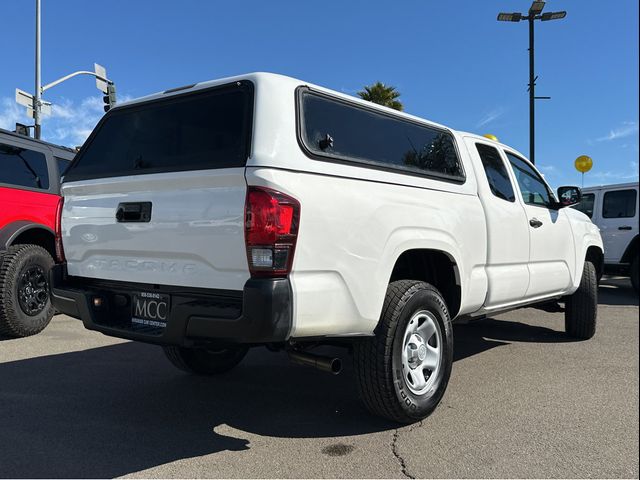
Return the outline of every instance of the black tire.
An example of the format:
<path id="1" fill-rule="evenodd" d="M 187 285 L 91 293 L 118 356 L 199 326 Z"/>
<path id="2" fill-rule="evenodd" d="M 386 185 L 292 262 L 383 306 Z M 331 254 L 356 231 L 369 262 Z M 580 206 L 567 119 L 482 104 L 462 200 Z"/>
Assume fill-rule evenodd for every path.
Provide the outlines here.
<path id="1" fill-rule="evenodd" d="M 48 276 L 54 262 L 50 254 L 43 248 L 38 245 L 15 245 L 7 249 L 0 260 L 0 335 L 10 337 L 24 337 L 36 334 L 42 331 L 50 322 L 54 312 L 49 296 Z"/>
<path id="2" fill-rule="evenodd" d="M 639 281 L 640 272 L 639 257 L 640 256 L 636 255 L 633 260 L 631 264 L 630 277 L 632 285 L 636 293 L 639 293 Z"/>
<path id="3" fill-rule="evenodd" d="M 451 372 L 453 359 L 453 333 L 450 316 L 445 301 L 437 289 L 424 282 L 412 280 L 399 280 L 391 283 L 388 287 L 378 327 L 375 336 L 358 341 L 354 346 L 354 363 L 359 393 L 367 409 L 372 413 L 400 423 L 413 423 L 426 417 L 437 407 L 446 389 Z M 406 329 L 414 314 L 423 310 L 429 312 L 437 321 L 442 339 L 440 346 L 442 350 L 438 372 L 427 391 L 419 395 L 410 390 L 403 367 L 402 358 L 403 345 Z"/>
<path id="4" fill-rule="evenodd" d="M 596 331 L 598 295 L 596 270 L 592 262 L 586 261 L 584 266 L 580 285 L 576 291 L 566 299 L 565 314 L 565 331 L 569 336 L 580 339 L 589 339 L 593 337 Z"/>
<path id="5" fill-rule="evenodd" d="M 175 367 L 186 372 L 202 375 L 213 375 L 223 373 L 232 369 L 242 361 L 248 351 L 248 347 L 244 346 L 229 347 L 222 349 L 216 349 L 190 348 L 171 346 L 165 346 L 163 349 L 167 357 Z"/>

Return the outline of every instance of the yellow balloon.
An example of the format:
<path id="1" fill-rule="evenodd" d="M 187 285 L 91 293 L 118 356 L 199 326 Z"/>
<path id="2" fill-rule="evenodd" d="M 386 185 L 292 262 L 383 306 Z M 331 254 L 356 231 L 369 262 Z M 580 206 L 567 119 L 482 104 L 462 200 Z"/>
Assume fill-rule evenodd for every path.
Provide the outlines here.
<path id="1" fill-rule="evenodd" d="M 591 170 L 593 163 L 592 159 L 588 156 L 584 155 L 581 155 L 576 159 L 574 164 L 576 169 L 577 170 L 582 173 L 585 173 Z"/>
<path id="2" fill-rule="evenodd" d="M 491 134 L 484 134 L 483 137 L 484 137 L 491 140 L 498 142 L 499 141 L 497 137 L 495 135 Z"/>

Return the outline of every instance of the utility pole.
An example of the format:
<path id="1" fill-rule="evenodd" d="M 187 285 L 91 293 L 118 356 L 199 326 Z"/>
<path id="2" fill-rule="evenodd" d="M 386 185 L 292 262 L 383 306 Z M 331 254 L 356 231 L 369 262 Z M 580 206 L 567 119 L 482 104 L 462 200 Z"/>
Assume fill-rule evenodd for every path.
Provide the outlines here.
<path id="1" fill-rule="evenodd" d="M 36 40 L 35 63 L 35 94 L 33 103 L 34 125 L 35 123 L 34 132 L 35 139 L 41 139 L 41 58 L 41 0 L 36 0 Z"/>
<path id="2" fill-rule="evenodd" d="M 41 124 L 42 114 L 51 114 L 51 103 L 43 100 L 42 97 L 45 91 L 69 79 L 79 75 L 89 75 L 95 77 L 96 81 L 96 87 L 104 94 L 105 112 L 115 105 L 116 101 L 116 92 L 114 82 L 107 77 L 106 69 L 102 66 L 98 64 L 94 64 L 94 72 L 84 70 L 74 72 L 46 85 L 42 86 L 41 71 L 41 0 L 35 0 L 36 13 L 35 58 L 35 91 L 33 95 L 25 91 L 16 88 L 16 102 L 26 107 L 27 111 L 27 115 L 34 118 L 34 126 L 23 126 L 22 131 L 28 132 L 28 128 L 34 128 L 34 138 L 41 139 Z"/>

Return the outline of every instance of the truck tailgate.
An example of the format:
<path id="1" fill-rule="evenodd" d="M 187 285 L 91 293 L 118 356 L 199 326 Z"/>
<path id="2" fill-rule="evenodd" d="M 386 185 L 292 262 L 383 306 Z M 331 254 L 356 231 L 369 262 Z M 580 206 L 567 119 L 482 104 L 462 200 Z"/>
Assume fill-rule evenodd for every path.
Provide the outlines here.
<path id="1" fill-rule="evenodd" d="M 243 225 L 246 188 L 243 168 L 228 168 L 216 170 L 176 172 L 111 178 L 68 183 L 63 186 L 64 206 L 62 218 L 62 235 L 69 275 L 139 283 L 234 290 L 240 290 L 250 276 L 246 256 Z M 135 205 L 150 202 L 149 219 L 136 218 Z M 117 215 L 123 205 L 133 205 L 133 214 Z"/>

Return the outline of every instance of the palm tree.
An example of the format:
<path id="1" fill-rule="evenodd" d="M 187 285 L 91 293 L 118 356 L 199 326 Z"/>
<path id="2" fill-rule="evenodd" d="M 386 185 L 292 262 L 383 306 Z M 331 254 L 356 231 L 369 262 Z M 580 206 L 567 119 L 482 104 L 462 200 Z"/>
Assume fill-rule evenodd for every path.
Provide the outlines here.
<path id="1" fill-rule="evenodd" d="M 362 99 L 401 111 L 403 110 L 403 104 L 397 99 L 401 96 L 394 86 L 387 86 L 379 81 L 369 86 L 365 86 L 363 90 L 357 93 Z"/>

